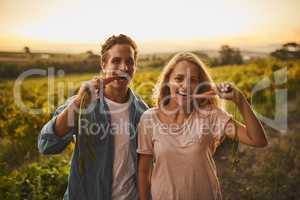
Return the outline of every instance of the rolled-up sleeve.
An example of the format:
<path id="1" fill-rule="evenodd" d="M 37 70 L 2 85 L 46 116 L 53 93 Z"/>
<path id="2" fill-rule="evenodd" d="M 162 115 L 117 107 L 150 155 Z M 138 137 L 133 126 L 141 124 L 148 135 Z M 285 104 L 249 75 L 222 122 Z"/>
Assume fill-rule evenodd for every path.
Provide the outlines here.
<path id="1" fill-rule="evenodd" d="M 43 127 L 38 137 L 38 148 L 40 153 L 45 154 L 57 154 L 62 152 L 67 146 L 71 141 L 73 138 L 73 134 L 75 134 L 75 128 L 71 128 L 67 133 L 65 136 L 61 137 L 56 135 L 55 133 L 55 129 L 54 129 L 56 121 L 58 114 L 62 112 L 65 108 L 66 109 L 74 97 L 70 97 L 62 106 L 58 107 L 52 116 L 52 117 Z"/>
<path id="2" fill-rule="evenodd" d="M 138 125 L 138 144 L 137 153 L 142 154 L 147 154 L 152 155 L 153 153 L 153 146 L 152 137 L 153 133 L 149 129 L 149 125 L 151 126 L 148 121 L 146 116 L 147 114 L 147 110 L 142 116 Z"/>

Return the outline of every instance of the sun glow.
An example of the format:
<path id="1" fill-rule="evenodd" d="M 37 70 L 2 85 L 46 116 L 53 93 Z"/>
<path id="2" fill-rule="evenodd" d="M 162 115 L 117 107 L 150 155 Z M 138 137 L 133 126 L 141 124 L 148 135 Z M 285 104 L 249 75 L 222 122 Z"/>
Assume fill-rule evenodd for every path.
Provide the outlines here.
<path id="1" fill-rule="evenodd" d="M 191 0 L 184 1 L 168 0 L 161 1 L 157 0 L 148 1 L 134 0 L 123 1 L 119 0 L 113 1 L 77 1 L 65 0 L 39 1 L 35 0 L 21 1 L 11 1 L 3 0 L 1 9 L 4 17 L 0 19 L 2 25 L 0 39 L 1 43 L 0 48 L 27 44 L 39 46 L 40 45 L 69 43 L 76 44 L 97 44 L 110 34 L 121 33 L 129 34 L 140 42 L 161 41 L 179 41 L 187 43 L 193 40 L 214 42 L 215 41 L 240 41 L 246 43 L 250 41 L 242 39 L 247 38 L 253 41 L 264 41 L 270 38 L 274 40 L 294 39 L 299 40 L 300 26 L 300 15 L 296 8 L 300 6 L 299 1 L 293 0 L 277 3 L 269 0 L 248 2 L 233 0 L 221 1 L 213 0 L 209 1 Z"/>

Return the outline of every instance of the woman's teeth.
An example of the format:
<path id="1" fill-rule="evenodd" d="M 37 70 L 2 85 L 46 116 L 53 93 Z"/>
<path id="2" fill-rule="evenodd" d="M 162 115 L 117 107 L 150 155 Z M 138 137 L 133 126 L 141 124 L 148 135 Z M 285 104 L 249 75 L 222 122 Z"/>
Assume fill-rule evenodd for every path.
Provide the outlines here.
<path id="1" fill-rule="evenodd" d="M 187 96 L 187 93 L 185 93 L 178 91 L 177 94 L 183 96 Z"/>

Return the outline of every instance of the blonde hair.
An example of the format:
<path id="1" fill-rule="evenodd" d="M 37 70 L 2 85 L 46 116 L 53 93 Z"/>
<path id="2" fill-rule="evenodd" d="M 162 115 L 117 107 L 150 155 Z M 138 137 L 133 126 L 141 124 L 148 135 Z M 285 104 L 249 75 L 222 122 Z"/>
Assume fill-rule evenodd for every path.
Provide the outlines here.
<path id="1" fill-rule="evenodd" d="M 213 81 L 207 70 L 205 65 L 195 54 L 188 52 L 180 52 L 175 55 L 167 64 L 163 69 L 163 70 L 154 89 L 153 97 L 156 101 L 155 103 L 158 108 L 161 104 L 163 99 L 169 95 L 170 95 L 170 90 L 168 84 L 170 76 L 173 71 L 178 63 L 182 61 L 186 61 L 194 64 L 199 68 L 200 74 L 200 82 L 204 82 L 213 83 Z M 209 99 L 203 99 L 198 101 L 198 104 L 202 106 L 209 104 L 219 107 L 220 107 L 219 97 L 213 97 Z M 199 93 L 207 91 L 211 89 L 212 88 L 208 85 L 204 85 L 207 86 L 201 89 L 196 92 Z M 167 105 L 170 101 L 168 100 L 164 102 L 163 101 L 163 106 Z"/>

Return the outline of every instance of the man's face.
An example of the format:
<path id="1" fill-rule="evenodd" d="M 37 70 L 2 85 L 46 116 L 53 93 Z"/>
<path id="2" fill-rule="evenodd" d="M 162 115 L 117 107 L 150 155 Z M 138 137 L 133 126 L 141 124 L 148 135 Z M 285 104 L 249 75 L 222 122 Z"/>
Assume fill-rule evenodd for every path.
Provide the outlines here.
<path id="1" fill-rule="evenodd" d="M 105 78 L 110 77 L 118 77 L 118 79 L 111 82 L 109 85 L 117 89 L 127 88 L 129 83 L 131 80 L 135 70 L 135 67 L 134 50 L 130 45 L 124 44 L 116 44 L 109 49 L 107 53 L 107 57 L 106 61 L 103 65 L 103 70 L 105 77 Z"/>

